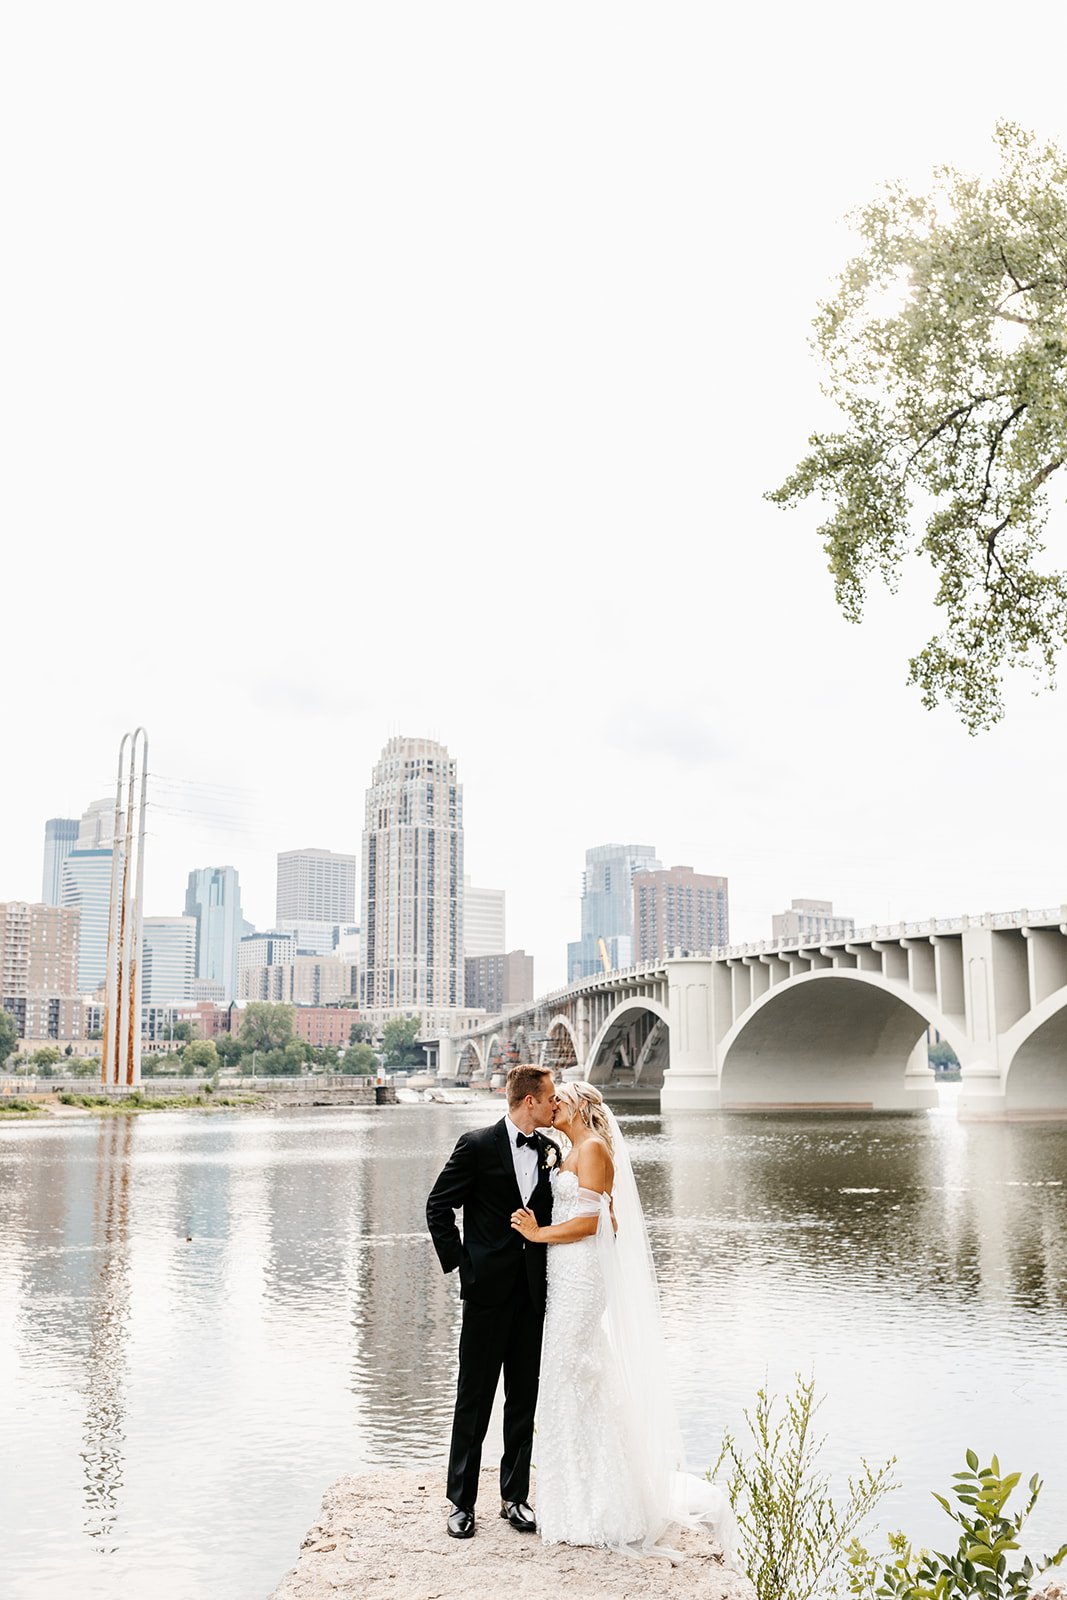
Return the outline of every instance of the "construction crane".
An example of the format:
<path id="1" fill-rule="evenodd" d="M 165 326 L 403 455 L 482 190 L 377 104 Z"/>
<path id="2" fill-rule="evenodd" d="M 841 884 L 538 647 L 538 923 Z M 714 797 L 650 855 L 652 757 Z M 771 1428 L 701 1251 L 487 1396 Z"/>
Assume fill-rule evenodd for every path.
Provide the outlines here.
<path id="1" fill-rule="evenodd" d="M 599 953 L 604 972 L 607 973 L 612 970 L 606 943 L 603 937 L 599 937 L 598 942 Z"/>

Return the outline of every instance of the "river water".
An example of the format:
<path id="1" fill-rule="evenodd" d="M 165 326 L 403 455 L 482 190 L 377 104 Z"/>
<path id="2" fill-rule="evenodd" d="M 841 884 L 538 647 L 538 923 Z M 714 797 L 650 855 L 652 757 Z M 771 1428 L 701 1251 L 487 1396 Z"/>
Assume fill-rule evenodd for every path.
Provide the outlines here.
<path id="1" fill-rule="evenodd" d="M 454 1278 L 441 1275 L 424 1229 L 424 1195 L 460 1131 L 501 1113 L 497 1104 L 93 1119 L 0 1127 L 0 1592 L 10 1600 L 150 1595 L 156 1600 L 262 1600 L 294 1559 L 324 1489 L 339 1474 L 373 1464 L 425 1464 L 432 1477 L 445 1457 L 459 1313 Z M 928 1491 L 944 1488 L 967 1446 L 1048 1481 L 1032 1525 L 1035 1545 L 1055 1547 L 1067 1534 L 1067 1128 L 1047 1125 L 959 1125 L 949 1107 L 917 1118 L 814 1119 L 768 1116 L 622 1116 L 651 1225 L 675 1381 L 692 1467 L 704 1469 L 763 1381 L 779 1391 L 812 1370 L 825 1399 L 826 1463 L 838 1484 L 861 1457 L 898 1456 L 899 1489 L 882 1518 L 927 1543 L 949 1528 Z"/>

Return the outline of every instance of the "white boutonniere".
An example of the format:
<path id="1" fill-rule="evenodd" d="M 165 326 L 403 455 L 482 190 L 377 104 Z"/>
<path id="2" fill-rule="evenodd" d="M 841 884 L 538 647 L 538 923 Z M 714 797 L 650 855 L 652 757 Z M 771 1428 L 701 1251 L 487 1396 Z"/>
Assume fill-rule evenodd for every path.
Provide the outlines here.
<path id="1" fill-rule="evenodd" d="M 560 1157 L 559 1147 L 553 1141 L 546 1138 L 542 1164 L 543 1170 L 550 1171 L 558 1164 Z"/>

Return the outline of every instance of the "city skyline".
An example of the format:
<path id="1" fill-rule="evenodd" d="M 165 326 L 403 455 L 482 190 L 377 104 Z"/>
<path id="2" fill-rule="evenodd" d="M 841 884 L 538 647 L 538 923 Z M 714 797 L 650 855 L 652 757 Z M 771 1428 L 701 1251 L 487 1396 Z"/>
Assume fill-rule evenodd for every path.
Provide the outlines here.
<path id="1" fill-rule="evenodd" d="M 79 836 L 74 842 L 75 868 L 81 852 L 85 852 L 87 846 L 96 846 L 91 855 L 86 855 L 84 872 L 94 873 L 93 860 L 99 855 L 100 863 L 95 869 L 95 878 L 91 878 L 91 892 L 95 892 L 97 900 L 102 896 L 110 864 L 110 850 L 105 847 L 113 802 L 101 799 L 91 802 L 82 813 Z M 869 915 L 852 914 L 852 906 L 847 905 L 843 914 L 857 925 L 925 917 L 931 915 L 954 915 L 961 909 L 957 906 L 947 907 L 940 905 L 923 909 L 909 914 L 908 918 L 892 916 L 890 905 L 884 914 L 874 908 Z M 538 956 L 538 987 L 546 992 L 562 983 L 566 977 L 566 961 L 560 959 L 559 950 L 548 950 L 545 955 L 543 966 Z M 103 939 L 106 933 L 105 908 L 94 904 L 90 909 L 91 922 L 87 941 L 83 940 L 83 963 L 94 960 L 92 953 L 98 943 L 103 951 Z M 747 932 L 742 933 L 730 927 L 731 942 L 766 939 L 771 936 L 780 908 L 780 901 L 778 906 L 770 906 L 763 926 L 749 922 Z M 318 849 L 314 851 L 274 851 L 275 871 L 275 891 L 277 886 L 277 867 L 284 857 L 319 855 L 342 862 L 352 859 L 349 854 L 328 849 Z M 487 906 L 493 906 L 492 915 L 502 917 L 505 890 L 478 890 L 474 892 L 488 896 Z M 58 819 L 47 819 L 44 835 L 44 858 L 45 872 L 49 871 L 50 854 L 55 848 L 51 830 Z M 335 930 L 330 927 L 331 938 L 318 945 L 309 938 L 297 941 L 303 950 L 317 950 L 319 954 L 329 954 Z M 249 932 L 254 926 L 262 932 L 274 931 L 278 925 L 275 919 L 264 919 L 261 923 L 244 919 L 241 927 Z M 155 899 L 149 897 L 145 909 L 155 917 L 181 916 L 181 910 L 163 911 Z M 190 869 L 185 874 L 187 883 L 198 873 L 215 873 L 232 871 L 230 864 L 221 867 Z M 1055 903 L 1066 897 L 1063 892 L 1058 893 L 1054 890 L 1042 899 Z M 176 897 L 172 904 L 189 909 L 187 888 L 186 898 Z M 361 876 L 357 870 L 355 880 L 355 893 L 362 896 Z M 558 976 L 542 981 L 540 974 L 546 967 L 550 974 L 554 969 Z M 629 964 L 622 959 L 625 952 L 618 950 L 616 964 L 620 966 Z M 1010 906 L 1005 902 L 997 904 L 997 909 L 1015 909 L 1014 901 Z M 234 957 L 234 992 L 237 993 L 236 951 Z M 304 925 L 307 930 L 319 931 L 317 923 Z M 8 898 L 25 898 L 32 903 L 38 899 L 34 896 L 17 897 L 13 895 Z M 75 896 L 68 885 L 68 903 L 72 903 Z M 1031 897 L 1026 903 L 1035 906 L 1039 903 L 1037 897 Z M 466 889 L 471 890 L 470 875 L 465 873 Z M 298 925 L 290 919 L 289 926 L 295 930 Z M 577 871 L 575 877 L 580 882 L 583 874 Z M 588 846 L 585 852 L 586 859 L 592 852 Z M 153 876 L 150 872 L 147 879 L 151 886 Z M 581 904 L 580 896 L 576 896 L 578 910 Z M 799 903 L 793 894 L 789 901 Z M 972 905 L 964 909 L 974 910 L 979 908 Z M 238 908 L 240 908 L 240 891 L 238 891 Z"/>

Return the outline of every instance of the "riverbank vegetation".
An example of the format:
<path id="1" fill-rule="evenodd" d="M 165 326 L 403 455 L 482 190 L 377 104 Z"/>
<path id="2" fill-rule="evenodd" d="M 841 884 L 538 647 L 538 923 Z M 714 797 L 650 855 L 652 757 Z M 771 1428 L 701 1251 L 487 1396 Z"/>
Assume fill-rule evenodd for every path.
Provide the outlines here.
<path id="1" fill-rule="evenodd" d="M 727 1467 L 727 1488 L 739 1529 L 739 1561 L 761 1600 L 900 1600 L 1028 1600 L 1037 1594 L 1051 1600 L 1067 1600 L 1067 1585 L 1050 1585 L 1045 1575 L 1067 1559 L 1067 1544 L 1039 1559 L 1019 1555 L 1021 1532 L 1043 1486 L 1037 1474 L 1030 1479 L 1027 1504 L 1011 1518 L 1005 1515 L 1007 1503 L 1022 1478 L 1019 1472 L 1002 1475 L 996 1455 L 980 1470 L 978 1454 L 968 1449 L 966 1470 L 955 1474 L 952 1492 L 961 1505 L 956 1510 L 941 1493 L 933 1496 L 960 1530 L 956 1551 L 917 1550 L 901 1531 L 888 1535 L 889 1554 L 873 1558 L 858 1536 L 887 1494 L 894 1490 L 895 1458 L 874 1469 L 864 1460 L 857 1475 L 848 1479 L 848 1495 L 835 1501 L 818 1462 L 826 1439 L 817 1435 L 812 1424 L 822 1401 L 816 1398 L 814 1381 L 798 1377 L 781 1411 L 777 1397 L 759 1389 L 754 1407 L 744 1413 L 752 1444 L 745 1448 L 728 1432 L 712 1475 Z"/>
<path id="2" fill-rule="evenodd" d="M 251 1002 L 240 1011 L 239 1031 L 223 1032 L 210 1039 L 196 1038 L 194 1023 L 186 1019 L 168 1026 L 164 1048 L 143 1050 L 141 1077 L 212 1078 L 221 1071 L 256 1077 L 297 1076 L 315 1073 L 374 1076 L 383 1063 L 389 1067 L 425 1065 L 424 1051 L 415 1042 L 422 1022 L 418 1016 L 390 1020 L 376 1046 L 372 1026 L 355 1018 L 348 1027 L 348 1038 L 344 1046 L 313 1045 L 295 1035 L 296 1007 L 285 1003 Z M 79 1056 L 70 1044 L 63 1050 L 53 1045 L 42 1045 L 13 1056 L 8 1071 L 45 1080 L 57 1078 L 98 1078 L 100 1071 L 100 1056 Z M 8 1061 L 18 1042 L 14 1019 L 0 1010 L 0 1065 Z"/>
<path id="3" fill-rule="evenodd" d="M 60 1093 L 57 1097 L 61 1104 L 84 1109 L 122 1114 L 137 1111 L 168 1110 L 198 1108 L 228 1108 L 259 1105 L 259 1098 L 252 1094 L 225 1096 L 214 1093 L 209 1084 L 204 1092 L 186 1095 L 168 1095 L 164 1097 L 149 1097 L 138 1091 L 119 1097 L 98 1094 L 67 1092 Z"/>

